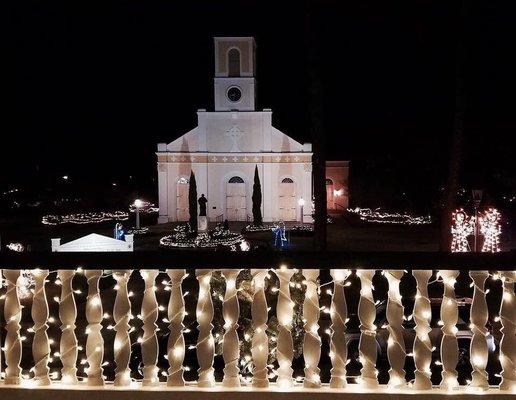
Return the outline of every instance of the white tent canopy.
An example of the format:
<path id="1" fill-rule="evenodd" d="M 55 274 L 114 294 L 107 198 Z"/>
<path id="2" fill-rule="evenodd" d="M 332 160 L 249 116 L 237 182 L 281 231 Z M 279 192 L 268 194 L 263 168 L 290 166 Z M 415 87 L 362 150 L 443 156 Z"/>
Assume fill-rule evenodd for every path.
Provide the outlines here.
<path id="1" fill-rule="evenodd" d="M 51 239 L 52 243 L 52 252 L 107 252 L 111 251 L 116 252 L 133 252 L 133 235 L 125 235 L 125 241 L 116 239 L 98 234 L 93 233 L 61 245 L 61 238 L 55 238 Z"/>

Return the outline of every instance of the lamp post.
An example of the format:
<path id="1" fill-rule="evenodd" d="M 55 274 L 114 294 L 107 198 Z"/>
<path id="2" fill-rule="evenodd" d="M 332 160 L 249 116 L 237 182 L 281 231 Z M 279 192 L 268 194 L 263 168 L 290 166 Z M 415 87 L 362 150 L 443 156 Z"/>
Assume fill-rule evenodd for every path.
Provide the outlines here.
<path id="1" fill-rule="evenodd" d="M 475 215 L 474 224 L 474 252 L 477 252 L 477 247 L 478 225 L 478 209 L 482 200 L 483 192 L 483 190 L 474 189 L 472 192 L 474 207 L 474 217 Z"/>
<path id="2" fill-rule="evenodd" d="M 301 218 L 301 223 L 305 222 L 304 221 L 304 215 L 303 211 L 305 202 L 303 198 L 301 197 L 298 201 L 298 205 L 300 206 Z"/>
<path id="3" fill-rule="evenodd" d="M 139 211 L 143 204 L 142 200 L 138 199 L 137 198 L 134 202 L 135 210 L 135 215 L 136 221 L 135 226 L 137 230 L 140 229 L 140 218 Z"/>

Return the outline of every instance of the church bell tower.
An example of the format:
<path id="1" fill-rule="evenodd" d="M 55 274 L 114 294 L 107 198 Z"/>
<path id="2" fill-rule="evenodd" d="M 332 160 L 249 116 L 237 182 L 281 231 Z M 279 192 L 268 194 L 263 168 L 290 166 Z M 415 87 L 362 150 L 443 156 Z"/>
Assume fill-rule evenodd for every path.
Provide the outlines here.
<path id="1" fill-rule="evenodd" d="M 253 37 L 214 37 L 215 57 L 215 76 L 214 81 L 215 111 L 230 111 L 234 110 L 243 111 L 255 111 L 255 42 Z"/>

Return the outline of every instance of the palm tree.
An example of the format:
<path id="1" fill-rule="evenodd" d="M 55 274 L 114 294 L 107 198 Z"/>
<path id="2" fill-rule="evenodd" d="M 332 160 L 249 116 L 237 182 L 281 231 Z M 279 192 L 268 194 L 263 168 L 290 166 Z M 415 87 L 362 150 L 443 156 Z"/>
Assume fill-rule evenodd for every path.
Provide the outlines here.
<path id="1" fill-rule="evenodd" d="M 440 236 L 440 251 L 450 251 L 451 247 L 451 216 L 457 207 L 457 194 L 459 189 L 460 177 L 463 161 L 464 133 L 464 117 L 466 102 L 466 96 L 464 88 L 464 66 L 466 59 L 466 51 L 464 41 L 465 22 L 467 11 L 467 0 L 463 0 L 460 9 L 460 27 L 458 37 L 456 55 L 456 75 L 455 106 L 453 126 L 450 148 L 450 154 L 447 178 L 444 190 L 440 222 L 441 235 Z"/>
<path id="2" fill-rule="evenodd" d="M 314 184 L 313 188 L 315 201 L 314 242 L 315 249 L 322 250 L 326 249 L 327 234 L 326 166 L 325 153 L 325 136 L 323 126 L 323 101 L 322 84 L 320 76 L 317 36 L 315 29 L 312 23 L 313 9 L 313 4 L 311 0 L 307 0 L 306 4 L 305 23 L 305 35 L 307 54 L 307 69 L 309 93 L 309 124 L 313 147 L 313 156 L 312 160 L 313 168 L 313 176 Z"/>

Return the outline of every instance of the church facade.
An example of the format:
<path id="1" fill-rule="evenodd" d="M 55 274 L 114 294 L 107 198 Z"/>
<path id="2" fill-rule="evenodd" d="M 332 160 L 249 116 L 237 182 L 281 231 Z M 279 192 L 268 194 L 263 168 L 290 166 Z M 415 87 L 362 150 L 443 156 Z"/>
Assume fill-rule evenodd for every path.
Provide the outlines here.
<path id="1" fill-rule="evenodd" d="M 215 37 L 214 111 L 198 110 L 196 127 L 170 143 L 159 143 L 157 149 L 159 212 L 159 222 L 178 221 L 187 221 L 189 217 L 188 206 L 188 195 L 190 172 L 195 174 L 198 195 L 204 194 L 208 200 L 207 215 L 209 221 L 246 221 L 252 218 L 252 194 L 255 170 L 257 168 L 262 190 L 262 219 L 267 222 L 280 220 L 311 222 L 312 178 L 312 144 L 298 142 L 272 126 L 272 112 L 269 108 L 257 111 L 255 107 L 256 82 L 255 77 L 255 40 L 251 37 Z M 345 194 L 347 199 L 347 172 L 346 168 Z"/>

